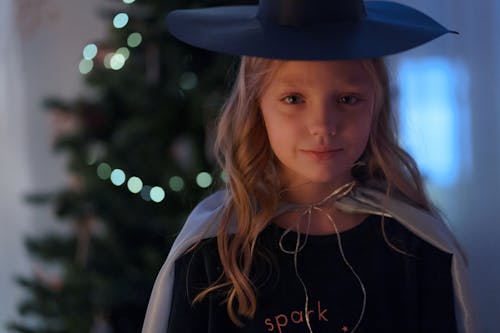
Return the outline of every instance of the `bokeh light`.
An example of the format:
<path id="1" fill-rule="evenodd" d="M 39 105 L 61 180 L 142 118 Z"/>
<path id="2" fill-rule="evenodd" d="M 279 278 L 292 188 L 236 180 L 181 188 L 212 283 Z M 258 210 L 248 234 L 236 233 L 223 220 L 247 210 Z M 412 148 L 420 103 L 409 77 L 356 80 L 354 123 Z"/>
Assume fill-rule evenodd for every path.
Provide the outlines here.
<path id="1" fill-rule="evenodd" d="M 184 90 L 190 90 L 196 87 L 198 83 L 198 79 L 196 74 L 192 72 L 186 72 L 181 75 L 180 81 L 179 79 L 179 86 Z"/>
<path id="2" fill-rule="evenodd" d="M 88 60 L 92 60 L 97 54 L 98 49 L 96 45 L 94 44 L 89 44 L 85 46 L 83 50 L 83 57 Z"/>
<path id="3" fill-rule="evenodd" d="M 111 170 L 112 170 L 109 164 L 105 163 L 100 163 L 97 168 L 97 174 L 100 179 L 105 180 L 109 178 L 111 174 Z"/>
<path id="4" fill-rule="evenodd" d="M 81 74 L 88 74 L 93 68 L 93 61 L 91 60 L 86 59 L 82 59 L 79 64 L 79 70 Z"/>
<path id="5" fill-rule="evenodd" d="M 111 181 L 114 185 L 118 186 L 122 185 L 125 181 L 126 176 L 125 175 L 124 171 L 120 169 L 114 169 L 111 173 Z"/>
<path id="6" fill-rule="evenodd" d="M 126 26 L 129 20 L 129 18 L 127 14 L 125 13 L 119 13 L 114 17 L 113 22 L 113 26 L 118 29 L 122 28 Z"/>
<path id="7" fill-rule="evenodd" d="M 126 47 L 122 47 L 118 49 L 115 53 L 115 54 L 119 54 L 123 55 L 123 56 L 125 60 L 125 61 L 129 58 L 130 54 L 130 52 L 128 48 Z"/>
<path id="8" fill-rule="evenodd" d="M 130 178 L 127 183 L 127 187 L 131 193 L 138 193 L 142 190 L 143 186 L 143 183 L 141 179 L 135 176 L 134 176 Z"/>
<path id="9" fill-rule="evenodd" d="M 127 45 L 132 48 L 136 47 L 140 45 L 142 41 L 142 36 L 140 33 L 136 32 L 134 32 L 129 35 L 127 39 Z"/>
<path id="10" fill-rule="evenodd" d="M 88 165 L 92 165 L 96 163 L 100 160 L 102 159 L 105 154 L 105 149 L 102 143 L 93 143 L 88 146 L 86 153 L 86 161 Z"/>
<path id="11" fill-rule="evenodd" d="M 151 201 L 150 193 L 151 191 L 151 186 L 147 185 L 145 185 L 141 191 L 140 194 L 141 198 L 146 201 Z"/>
<path id="12" fill-rule="evenodd" d="M 122 1 L 126 4 L 131 4 L 135 2 L 135 0 L 124 0 Z"/>
<path id="13" fill-rule="evenodd" d="M 125 62 L 125 58 L 122 54 L 116 53 L 112 55 L 110 59 L 110 67 L 115 70 L 119 70 L 120 69 L 124 66 Z"/>
<path id="14" fill-rule="evenodd" d="M 227 183 L 229 180 L 227 173 L 224 171 L 223 170 L 220 174 L 220 178 L 223 182 Z"/>
<path id="15" fill-rule="evenodd" d="M 162 201 L 165 197 L 165 192 L 162 187 L 156 186 L 150 190 L 150 196 L 153 201 L 158 203 Z"/>
<path id="16" fill-rule="evenodd" d="M 111 69 L 111 59 L 114 54 L 115 53 L 110 53 L 106 54 L 106 55 L 103 60 L 103 65 L 104 63 L 105 68 L 110 69 Z"/>
<path id="17" fill-rule="evenodd" d="M 96 163 L 97 161 L 97 155 L 94 153 L 89 153 L 86 157 L 86 162 L 88 165 L 92 165 Z"/>
<path id="18" fill-rule="evenodd" d="M 181 177 L 177 176 L 174 176 L 169 179 L 169 186 L 172 191 L 177 192 L 181 191 L 184 187 L 184 181 Z"/>
<path id="19" fill-rule="evenodd" d="M 102 162 L 97 167 L 97 174 L 100 179 L 105 180 L 109 179 L 114 185 L 119 186 L 123 185 L 126 182 L 127 189 L 132 193 L 140 195 L 143 200 L 148 201 L 152 201 L 158 203 L 162 202 L 166 198 L 166 193 L 164 188 L 160 186 L 154 186 L 144 185 L 142 180 L 136 176 L 129 177 L 128 182 L 126 174 L 122 169 L 117 168 L 113 169 L 108 163 Z M 213 176 L 207 172 L 200 172 L 196 177 L 196 182 L 199 187 L 203 188 L 207 188 L 213 184 Z M 179 192 L 185 188 L 185 181 L 179 176 L 172 176 L 168 181 L 168 187 L 175 192 Z M 223 178 L 223 173 L 221 173 L 219 177 Z"/>
<path id="20" fill-rule="evenodd" d="M 197 175 L 196 180 L 197 185 L 202 188 L 206 188 L 210 186 L 212 183 L 212 177 L 209 173 L 205 172 L 202 172 Z"/>

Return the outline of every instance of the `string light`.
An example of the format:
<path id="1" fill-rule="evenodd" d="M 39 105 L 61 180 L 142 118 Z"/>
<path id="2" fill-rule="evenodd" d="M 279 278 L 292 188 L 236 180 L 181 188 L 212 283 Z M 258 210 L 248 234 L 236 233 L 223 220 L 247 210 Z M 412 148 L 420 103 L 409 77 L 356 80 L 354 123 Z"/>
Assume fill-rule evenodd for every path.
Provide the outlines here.
<path id="1" fill-rule="evenodd" d="M 120 169 L 112 169 L 110 165 L 104 162 L 97 165 L 97 176 L 103 180 L 110 180 L 115 186 L 120 186 L 127 182 L 127 188 L 131 193 L 140 194 L 141 198 L 146 201 L 162 202 L 166 196 L 165 191 L 162 187 L 145 185 L 139 177 L 135 176 L 130 177 L 127 181 L 125 172 Z M 121 47 L 114 52 L 106 54 L 103 60 L 104 67 L 110 69 L 118 70 L 122 68 L 127 60 L 130 56 L 130 50 L 126 47 Z M 93 68 L 94 64 L 93 60 L 96 56 L 98 52 L 98 47 L 94 44 L 87 44 L 83 50 L 83 58 L 80 62 L 79 67 L 80 73 L 85 74 L 89 73 Z M 179 79 L 179 85 L 181 89 L 185 91 L 190 90 L 196 87 L 198 83 L 198 78 L 196 74 L 192 72 L 184 72 Z M 207 188 L 212 185 L 213 179 L 209 173 L 205 172 L 200 172 L 196 177 L 196 182 L 199 187 L 203 188 Z M 185 182 L 180 176 L 174 176 L 169 179 L 168 184 L 169 188 L 175 192 L 181 192 L 185 187 Z M 113 19 L 113 26 L 118 29 L 125 27 L 128 23 L 130 17 L 125 13 L 117 13 Z M 138 46 L 142 43 L 142 35 L 138 32 L 133 32 L 127 38 L 127 47 L 134 48 Z M 223 181 L 227 181 L 227 175 L 223 172 L 219 175 Z M 87 161 L 90 165 L 96 162 L 95 155 Z M 126 4 L 132 4 L 136 0 L 121 0 Z"/>
<path id="2" fill-rule="evenodd" d="M 125 61 L 129 58 L 130 54 L 130 52 L 128 48 L 126 47 L 122 47 L 116 50 L 115 54 L 121 54 L 124 58 Z"/>
<path id="3" fill-rule="evenodd" d="M 200 172 L 197 176 L 196 178 L 196 182 L 199 187 L 204 188 L 208 188 L 212 183 L 212 177 L 209 173 L 205 172 Z"/>
<path id="4" fill-rule="evenodd" d="M 198 79 L 196 74 L 192 72 L 186 72 L 181 75 L 179 82 L 179 86 L 184 90 L 190 90 L 196 87 L 198 83 Z"/>
<path id="5" fill-rule="evenodd" d="M 118 53 L 116 53 L 112 55 L 110 59 L 110 65 L 111 69 L 115 70 L 119 70 L 120 69 L 124 66 L 125 62 L 125 58 L 122 54 Z"/>
<path id="6" fill-rule="evenodd" d="M 82 59 L 79 64 L 79 72 L 84 75 L 90 73 L 93 68 L 93 61 L 88 59 Z"/>
<path id="7" fill-rule="evenodd" d="M 161 187 L 157 186 L 154 187 L 150 189 L 150 196 L 153 201 L 158 203 L 162 201 L 165 197 L 165 193 L 163 189 Z"/>
<path id="8" fill-rule="evenodd" d="M 130 178 L 127 183 L 127 186 L 130 192 L 134 193 L 138 193 L 142 190 L 143 186 L 143 182 L 142 181 L 139 177 L 134 176 Z"/>
<path id="9" fill-rule="evenodd" d="M 130 50 L 126 47 L 121 47 L 115 52 L 106 54 L 103 60 L 104 67 L 108 69 L 118 70 L 122 68 L 130 55 Z M 84 75 L 90 73 L 94 67 L 94 63 L 92 60 L 97 56 L 98 48 L 96 44 L 91 43 L 86 45 L 83 49 L 83 58 L 79 64 L 79 72 Z M 129 17 L 127 13 L 120 12 L 114 16 L 112 24 L 115 28 L 120 29 L 125 27 L 129 21 Z M 142 41 L 142 35 L 137 32 L 133 32 L 127 38 L 127 43 L 128 47 L 137 47 Z M 123 3 L 130 4 L 136 1 L 135 0 L 123 0 Z"/>
<path id="10" fill-rule="evenodd" d="M 123 184 L 125 182 L 126 176 L 123 170 L 119 169 L 114 169 L 111 173 L 111 177 L 110 175 L 111 181 L 114 185 L 119 186 Z"/>
<path id="11" fill-rule="evenodd" d="M 89 44 L 85 46 L 82 53 L 83 53 L 83 55 L 84 59 L 91 60 L 97 55 L 98 49 L 96 45 L 94 44 Z"/>
<path id="12" fill-rule="evenodd" d="M 110 53 L 106 54 L 106 55 L 103 60 L 103 65 L 104 63 L 105 68 L 110 69 L 111 69 L 111 57 L 115 54 L 113 53 Z"/>
<path id="13" fill-rule="evenodd" d="M 109 164 L 102 162 L 97 167 L 97 174 L 100 179 L 105 180 L 110 180 L 114 185 L 119 186 L 123 185 L 126 182 L 127 189 L 134 194 L 139 194 L 143 200 L 158 203 L 162 202 L 166 198 L 166 193 L 164 188 L 160 186 L 154 186 L 144 185 L 142 180 L 138 176 L 133 176 L 126 180 L 126 175 L 124 171 L 117 168 L 113 170 Z M 196 177 L 196 182 L 199 187 L 203 188 L 207 188 L 213 184 L 213 176 L 207 172 L 200 172 Z M 181 192 L 185 187 L 185 181 L 179 176 L 173 176 L 168 181 L 168 187 L 174 192 Z M 224 180 L 224 173 L 220 173 L 220 177 Z"/>
<path id="14" fill-rule="evenodd" d="M 151 191 L 151 186 L 145 185 L 141 191 L 140 194 L 141 198 L 146 201 L 151 201 L 150 193 Z"/>
<path id="15" fill-rule="evenodd" d="M 113 26 L 118 29 L 120 29 L 126 26 L 129 20 L 129 18 L 127 14 L 125 13 L 119 13 L 114 17 L 113 22 Z"/>
<path id="16" fill-rule="evenodd" d="M 136 32 L 134 32 L 129 35 L 127 39 L 127 45 L 132 48 L 134 48 L 140 45 L 142 41 L 142 36 L 140 33 Z"/>
<path id="17" fill-rule="evenodd" d="M 227 183 L 229 180 L 229 178 L 226 172 L 225 171 L 221 171 L 220 175 L 220 179 L 225 183 Z"/>
<path id="18" fill-rule="evenodd" d="M 180 192 L 184 187 L 184 181 L 181 177 L 177 176 L 174 176 L 169 179 L 169 186 L 172 191 L 176 192 Z"/>
<path id="19" fill-rule="evenodd" d="M 105 180 L 109 178 L 111 174 L 111 167 L 106 163 L 100 163 L 97 168 L 97 174 L 100 179 Z"/>

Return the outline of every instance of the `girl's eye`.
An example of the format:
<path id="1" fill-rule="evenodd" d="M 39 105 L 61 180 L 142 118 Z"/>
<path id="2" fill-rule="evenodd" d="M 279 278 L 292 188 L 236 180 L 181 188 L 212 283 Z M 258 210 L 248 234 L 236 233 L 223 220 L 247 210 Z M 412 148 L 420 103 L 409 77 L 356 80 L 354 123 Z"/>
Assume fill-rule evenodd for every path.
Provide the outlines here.
<path id="1" fill-rule="evenodd" d="M 299 104 L 303 103 L 303 100 L 301 96 L 297 95 L 290 95 L 285 97 L 281 100 L 288 104 Z"/>
<path id="2" fill-rule="evenodd" d="M 351 105 L 357 103 L 359 100 L 360 99 L 356 97 L 351 95 L 345 95 L 347 96 L 342 96 L 339 98 L 338 98 L 337 102 L 343 104 Z"/>

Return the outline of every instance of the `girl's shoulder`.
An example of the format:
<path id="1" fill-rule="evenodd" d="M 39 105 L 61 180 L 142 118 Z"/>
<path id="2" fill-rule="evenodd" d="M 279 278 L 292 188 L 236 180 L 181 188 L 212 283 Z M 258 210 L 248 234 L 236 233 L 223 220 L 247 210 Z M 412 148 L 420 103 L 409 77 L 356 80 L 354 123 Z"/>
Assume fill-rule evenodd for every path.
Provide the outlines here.
<path id="1" fill-rule="evenodd" d="M 435 258 L 440 260 L 447 261 L 451 260 L 452 254 L 441 249 L 422 238 L 394 218 L 385 218 L 386 222 L 381 227 L 381 236 L 387 244 L 397 252 L 403 251 L 399 253 L 405 254 L 405 253 L 413 257 L 418 261 L 431 261 Z"/>

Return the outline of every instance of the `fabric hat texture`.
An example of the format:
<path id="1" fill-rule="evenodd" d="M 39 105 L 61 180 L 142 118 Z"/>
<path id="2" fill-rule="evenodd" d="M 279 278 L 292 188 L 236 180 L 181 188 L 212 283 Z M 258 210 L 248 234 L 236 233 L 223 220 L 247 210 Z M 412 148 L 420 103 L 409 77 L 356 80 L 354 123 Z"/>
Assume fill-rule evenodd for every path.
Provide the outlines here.
<path id="1" fill-rule="evenodd" d="M 174 10 L 167 15 L 167 26 L 172 35 L 187 44 L 212 51 L 234 55 L 241 55 L 288 60 L 345 60 L 374 58 L 402 52 L 432 40 L 446 33 L 457 33 L 446 28 L 427 15 L 416 9 L 399 3 L 386 1 L 338 0 L 260 0 L 257 5 L 211 7 L 207 8 Z"/>

